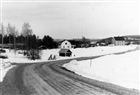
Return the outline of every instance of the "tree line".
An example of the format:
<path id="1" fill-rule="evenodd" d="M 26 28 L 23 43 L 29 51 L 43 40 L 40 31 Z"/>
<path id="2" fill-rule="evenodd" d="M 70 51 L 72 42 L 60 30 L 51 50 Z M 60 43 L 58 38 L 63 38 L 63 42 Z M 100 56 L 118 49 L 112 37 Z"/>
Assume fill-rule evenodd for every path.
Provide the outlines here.
<path id="1" fill-rule="evenodd" d="M 31 28 L 30 24 L 27 22 L 25 22 L 22 27 L 22 28 L 21 32 L 18 31 L 15 26 L 13 26 L 10 24 L 9 24 L 6 26 L 5 27 L 2 23 L 0 29 L 1 32 L 0 37 L 0 43 L 5 44 L 11 45 L 13 47 L 11 48 L 17 49 L 15 48 L 27 50 L 34 49 L 39 49 L 40 46 L 44 46 L 49 49 L 56 48 L 58 47 L 56 42 L 55 42 L 53 38 L 48 35 L 47 36 L 45 35 L 42 39 L 38 38 L 40 37 L 34 34 L 32 29 Z"/>

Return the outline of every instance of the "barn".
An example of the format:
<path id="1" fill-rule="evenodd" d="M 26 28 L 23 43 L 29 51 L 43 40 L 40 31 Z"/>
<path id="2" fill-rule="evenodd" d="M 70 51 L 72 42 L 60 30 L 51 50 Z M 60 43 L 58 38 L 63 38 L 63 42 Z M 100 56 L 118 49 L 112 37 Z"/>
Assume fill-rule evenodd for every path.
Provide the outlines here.
<path id="1" fill-rule="evenodd" d="M 68 41 L 66 40 L 62 42 L 61 45 L 61 49 L 71 49 L 72 47 L 71 43 Z"/>
<path id="2" fill-rule="evenodd" d="M 68 56 L 69 58 L 72 54 L 72 51 L 71 53 L 70 49 L 61 49 L 59 52 L 59 56 L 64 56 L 62 57 Z"/>
<path id="3" fill-rule="evenodd" d="M 125 45 L 125 41 L 124 37 L 113 37 L 112 42 L 115 46 L 120 46 Z"/>

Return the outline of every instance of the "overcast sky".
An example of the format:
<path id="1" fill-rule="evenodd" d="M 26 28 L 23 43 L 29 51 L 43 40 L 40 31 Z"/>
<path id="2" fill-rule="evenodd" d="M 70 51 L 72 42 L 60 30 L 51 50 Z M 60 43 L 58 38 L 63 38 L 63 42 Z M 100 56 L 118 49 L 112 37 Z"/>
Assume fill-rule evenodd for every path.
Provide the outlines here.
<path id="1" fill-rule="evenodd" d="M 87 38 L 102 38 L 115 36 L 128 35 L 132 35 L 139 34 L 139 3 L 137 2 L 3 2 L 2 5 L 2 17 L 3 23 L 6 27 L 9 22 L 11 25 L 15 25 L 19 32 L 21 32 L 23 23 L 25 22 L 29 22 L 33 31 L 33 33 L 37 35 L 41 38 L 45 35 L 49 35 L 54 38 L 61 38 L 65 39 L 76 38 L 82 38 L 80 37 L 84 36 Z"/>

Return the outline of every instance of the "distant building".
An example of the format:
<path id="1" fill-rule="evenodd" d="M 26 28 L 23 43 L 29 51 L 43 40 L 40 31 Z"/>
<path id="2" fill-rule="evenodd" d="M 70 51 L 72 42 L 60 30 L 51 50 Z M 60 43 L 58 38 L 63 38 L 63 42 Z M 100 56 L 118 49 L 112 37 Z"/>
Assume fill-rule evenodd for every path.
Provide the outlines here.
<path id="1" fill-rule="evenodd" d="M 72 54 L 72 52 L 68 49 L 61 49 L 59 52 L 59 56 L 64 56 L 62 57 L 68 56 L 69 58 Z"/>
<path id="2" fill-rule="evenodd" d="M 125 45 L 125 41 L 124 37 L 113 37 L 112 42 L 115 46 L 120 46 Z"/>
<path id="3" fill-rule="evenodd" d="M 89 46 L 91 47 L 95 47 L 97 41 L 91 41 Z"/>
<path id="4" fill-rule="evenodd" d="M 62 42 L 61 45 L 61 49 L 71 49 L 72 47 L 71 43 L 68 41 L 66 40 Z"/>

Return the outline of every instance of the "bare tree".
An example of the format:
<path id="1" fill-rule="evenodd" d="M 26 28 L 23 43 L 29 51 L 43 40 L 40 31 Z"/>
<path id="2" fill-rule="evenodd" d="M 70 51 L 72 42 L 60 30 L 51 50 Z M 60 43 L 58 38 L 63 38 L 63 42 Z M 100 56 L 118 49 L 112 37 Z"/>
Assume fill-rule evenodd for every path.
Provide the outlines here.
<path id="1" fill-rule="evenodd" d="M 19 34 L 17 29 L 14 34 L 14 44 L 15 48 L 14 46 L 15 50 L 16 50 L 16 38 Z"/>
<path id="2" fill-rule="evenodd" d="M 22 33 L 25 37 L 29 35 L 32 35 L 32 30 L 30 25 L 27 21 L 27 23 L 24 23 L 22 27 Z"/>
<path id="3" fill-rule="evenodd" d="M 15 26 L 11 26 L 9 23 L 8 26 L 6 29 L 9 36 L 9 43 L 11 39 L 10 40 L 10 35 L 13 36 L 13 44 L 15 51 L 16 49 L 16 38 L 18 35 L 18 31 Z"/>
<path id="4" fill-rule="evenodd" d="M 4 34 L 4 27 L 2 22 L 0 29 L 0 30 L 2 34 L 2 48 L 3 50 L 3 46 L 4 42 L 3 44 L 4 40 L 3 38 Z"/>
<path id="5" fill-rule="evenodd" d="M 30 48 L 28 46 L 29 35 L 32 35 L 32 30 L 30 24 L 27 22 L 25 22 L 22 27 L 22 33 L 25 38 L 25 41 L 26 49 Z"/>
<path id="6" fill-rule="evenodd" d="M 12 28 L 12 34 L 14 38 L 13 37 L 14 43 L 14 48 L 16 51 L 16 38 L 18 35 L 18 31 L 14 25 Z"/>
<path id="7" fill-rule="evenodd" d="M 7 33 L 9 36 L 9 44 L 11 40 L 10 41 L 11 29 L 12 28 L 9 22 L 8 25 L 6 28 Z"/>

